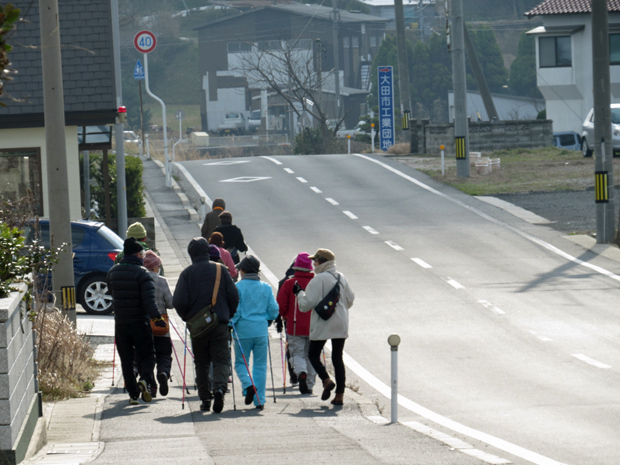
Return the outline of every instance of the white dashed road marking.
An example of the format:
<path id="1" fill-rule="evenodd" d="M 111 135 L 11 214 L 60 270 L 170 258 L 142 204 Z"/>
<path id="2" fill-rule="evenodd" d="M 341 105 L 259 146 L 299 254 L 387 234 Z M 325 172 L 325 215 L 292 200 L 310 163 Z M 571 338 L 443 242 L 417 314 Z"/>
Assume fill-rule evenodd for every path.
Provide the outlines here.
<path id="1" fill-rule="evenodd" d="M 296 179 L 302 183 L 306 183 L 309 182 L 302 177 L 297 177 Z"/>
<path id="2" fill-rule="evenodd" d="M 272 162 L 277 165 L 282 165 L 282 162 L 274 158 L 266 156 L 263 156 L 261 157 Z"/>
<path id="3" fill-rule="evenodd" d="M 335 206 L 339 205 L 339 203 L 335 200 L 331 198 L 326 198 L 325 200 L 329 202 L 331 204 Z"/>
<path id="4" fill-rule="evenodd" d="M 613 367 L 593 359 L 585 355 L 581 354 L 572 354 L 572 356 L 580 360 L 585 362 L 598 368 L 605 369 L 609 369 Z"/>
<path id="5" fill-rule="evenodd" d="M 224 180 L 220 180 L 220 182 L 250 182 L 259 181 L 263 180 L 270 179 L 270 177 L 249 177 L 248 176 L 244 177 L 232 178 Z"/>
<path id="6" fill-rule="evenodd" d="M 456 289 L 465 289 L 465 287 L 453 279 L 448 277 L 448 278 L 445 279 L 445 281 Z"/>
<path id="7" fill-rule="evenodd" d="M 356 220 L 354 219 L 358 219 L 358 217 L 351 212 L 349 211 L 344 211 L 342 212 L 350 218 Z"/>
<path id="8" fill-rule="evenodd" d="M 552 341 L 552 339 L 544 336 L 539 335 L 536 331 L 532 330 L 528 331 L 533 335 L 540 340 L 544 342 L 548 342 Z"/>
<path id="9" fill-rule="evenodd" d="M 395 250 L 400 251 L 404 250 L 401 246 L 392 241 L 385 241 L 386 244 Z"/>
<path id="10" fill-rule="evenodd" d="M 227 161 L 219 161 L 215 162 L 205 163 L 202 165 L 209 166 L 214 166 L 221 165 L 219 166 L 226 165 L 231 165 L 238 164 L 249 163 L 249 160 L 231 160 Z"/>
<path id="11" fill-rule="evenodd" d="M 432 268 L 432 266 L 423 260 L 419 258 L 412 258 L 410 259 L 423 268 L 428 269 Z"/>
<path id="12" fill-rule="evenodd" d="M 311 190 L 316 193 L 322 193 L 322 191 L 318 188 L 314 186 L 310 187 Z"/>
<path id="13" fill-rule="evenodd" d="M 363 226 L 363 228 L 371 234 L 379 234 L 379 232 L 372 228 L 373 227 L 367 226 Z"/>
<path id="14" fill-rule="evenodd" d="M 506 313 L 502 310 L 498 308 L 490 302 L 485 300 L 479 300 L 478 302 L 480 303 L 486 308 L 490 310 L 494 313 L 500 315 L 502 315 Z"/>
<path id="15" fill-rule="evenodd" d="M 292 174 L 295 172 L 292 169 L 288 168 L 284 168 L 284 171 L 288 173 L 288 174 Z"/>

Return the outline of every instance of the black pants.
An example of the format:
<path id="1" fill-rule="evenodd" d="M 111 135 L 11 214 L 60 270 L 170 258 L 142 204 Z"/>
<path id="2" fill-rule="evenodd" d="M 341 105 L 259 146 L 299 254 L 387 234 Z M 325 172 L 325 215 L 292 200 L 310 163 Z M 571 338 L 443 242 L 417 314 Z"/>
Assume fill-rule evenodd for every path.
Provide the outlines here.
<path id="1" fill-rule="evenodd" d="M 345 341 L 347 339 L 331 339 L 332 349 L 331 358 L 335 373 L 336 388 L 335 393 L 339 394 L 343 394 L 345 390 L 345 384 L 346 380 L 345 367 L 343 360 L 343 353 Z M 308 357 L 313 367 L 320 378 L 323 381 L 329 378 L 328 374 L 325 367 L 321 361 L 321 353 L 326 342 L 325 340 L 319 341 L 311 340 L 309 347 Z"/>
<path id="2" fill-rule="evenodd" d="M 172 358 L 172 342 L 170 336 L 154 336 L 154 345 L 156 356 L 156 368 L 157 374 L 164 373 L 169 376 L 171 372 Z"/>
<path id="3" fill-rule="evenodd" d="M 115 334 L 116 346 L 121 362 L 122 371 L 127 391 L 131 397 L 137 397 L 140 393 L 133 370 L 133 363 L 136 356 L 139 361 L 138 369 L 141 379 L 145 380 L 149 385 L 154 385 L 154 380 L 153 371 L 156 359 L 152 332 L 149 321 L 132 324 L 115 324 Z"/>
<path id="4" fill-rule="evenodd" d="M 220 323 L 212 332 L 205 336 L 192 340 L 193 353 L 195 358 L 196 380 L 200 400 L 209 400 L 213 398 L 213 394 L 211 388 L 211 382 L 209 374 L 210 364 L 213 363 L 213 391 L 221 390 L 223 394 L 227 392 L 228 379 L 230 372 L 229 363 L 229 332 L 226 324 Z"/>

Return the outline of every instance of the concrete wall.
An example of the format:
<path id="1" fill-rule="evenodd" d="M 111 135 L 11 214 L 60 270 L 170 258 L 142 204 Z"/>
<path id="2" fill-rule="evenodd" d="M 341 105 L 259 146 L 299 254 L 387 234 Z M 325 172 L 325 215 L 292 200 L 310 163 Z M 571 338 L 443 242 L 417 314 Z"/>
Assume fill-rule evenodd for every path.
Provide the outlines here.
<path id="1" fill-rule="evenodd" d="M 38 390 L 38 382 L 35 375 L 37 371 L 34 343 L 34 334 L 26 313 L 26 304 L 22 301 L 23 293 L 14 293 L 8 298 L 0 300 L 0 464 L 16 464 L 23 460 L 38 419 L 42 414 Z"/>
<path id="2" fill-rule="evenodd" d="M 553 145 L 553 137 L 552 120 L 518 120 L 516 121 L 484 122 L 469 122 L 469 147 L 470 151 L 486 152 L 505 149 L 546 147 Z M 432 155 L 440 155 L 440 145 L 445 145 L 445 152 L 446 156 L 455 154 L 454 141 L 454 132 L 452 124 L 428 124 L 424 121 L 412 121 L 410 126 L 413 131 L 413 138 L 417 138 L 417 151 L 413 146 L 413 153 L 426 153 Z"/>

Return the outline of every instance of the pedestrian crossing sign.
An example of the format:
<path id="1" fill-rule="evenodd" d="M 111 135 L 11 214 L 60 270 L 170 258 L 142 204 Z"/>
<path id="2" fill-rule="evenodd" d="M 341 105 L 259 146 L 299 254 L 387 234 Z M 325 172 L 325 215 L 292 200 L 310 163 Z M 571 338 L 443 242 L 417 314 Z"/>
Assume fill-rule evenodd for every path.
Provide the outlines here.
<path id="1" fill-rule="evenodd" d="M 140 61 L 141 60 L 138 60 L 134 69 L 134 79 L 137 80 L 144 80 L 145 76 L 144 69 Z"/>

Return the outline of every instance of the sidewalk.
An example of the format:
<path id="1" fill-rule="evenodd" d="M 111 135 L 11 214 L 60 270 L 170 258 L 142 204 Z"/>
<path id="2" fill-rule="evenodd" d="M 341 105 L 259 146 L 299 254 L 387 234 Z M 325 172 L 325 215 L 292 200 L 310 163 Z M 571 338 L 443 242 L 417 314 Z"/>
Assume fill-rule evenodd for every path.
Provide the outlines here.
<path id="1" fill-rule="evenodd" d="M 22 464 L 148 464 L 168 462 L 178 464 L 214 463 L 221 464 L 269 464 L 292 460 L 308 463 L 379 464 L 469 465 L 511 463 L 504 459 L 481 451 L 466 443 L 416 422 L 391 424 L 380 413 L 375 404 L 349 389 L 345 392 L 345 405 L 339 408 L 320 400 L 320 386 L 315 387 L 313 396 L 302 396 L 296 387 L 284 387 L 279 336 L 273 330 L 270 340 L 271 359 L 273 363 L 273 390 L 270 371 L 267 380 L 267 396 L 263 412 L 245 405 L 237 377 L 226 396 L 224 411 L 220 414 L 200 412 L 197 394 L 193 386 L 194 377 L 191 356 L 187 354 L 187 379 L 189 393 L 183 393 L 181 370 L 184 352 L 183 340 L 172 330 L 173 340 L 178 362 L 173 358 L 173 370 L 169 396 L 157 397 L 151 404 L 127 405 L 128 395 L 124 392 L 118 356 L 113 353 L 113 316 L 96 317 L 78 314 L 78 330 L 89 335 L 97 344 L 96 360 L 116 363 L 103 369 L 93 391 L 84 398 L 44 404 L 48 444 L 37 454 Z M 190 263 L 185 248 L 191 237 L 199 235 L 197 219 L 174 189 L 166 188 L 161 168 L 152 161 L 145 161 L 144 179 L 147 190 L 147 215 L 155 217 L 156 241 L 171 287 L 175 285 L 180 271 Z M 184 325 L 173 310 L 170 318 L 178 331 L 183 331 Z"/>

